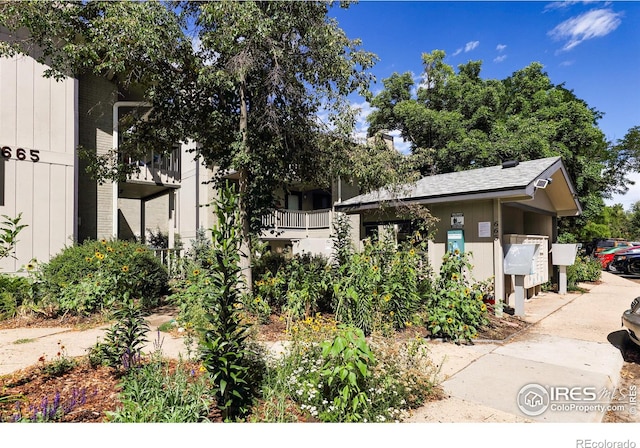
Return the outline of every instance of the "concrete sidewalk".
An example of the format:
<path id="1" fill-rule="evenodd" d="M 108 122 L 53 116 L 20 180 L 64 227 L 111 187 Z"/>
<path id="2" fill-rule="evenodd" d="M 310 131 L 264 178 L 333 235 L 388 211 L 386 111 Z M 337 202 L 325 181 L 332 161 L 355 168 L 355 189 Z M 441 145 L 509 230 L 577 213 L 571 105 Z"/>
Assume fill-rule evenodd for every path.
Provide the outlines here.
<path id="1" fill-rule="evenodd" d="M 473 346 L 454 346 L 450 344 L 433 342 L 431 350 L 435 361 L 441 360 L 445 377 L 443 386 L 448 398 L 439 402 L 433 402 L 414 412 L 409 422 L 600 422 L 610 403 L 629 407 L 633 405 L 611 397 L 618 384 L 623 361 L 621 346 L 626 337 L 625 330 L 621 328 L 621 315 L 629 306 L 632 299 L 640 295 L 640 284 L 604 271 L 601 285 L 581 285 L 589 289 L 588 293 L 561 295 L 547 292 L 528 300 L 525 305 L 525 319 L 533 324 L 528 330 L 503 343 L 479 343 Z M 528 401 L 528 398 L 547 400 L 542 402 Z"/>
<path id="2" fill-rule="evenodd" d="M 63 346 L 67 356 L 74 357 L 86 355 L 91 347 L 99 341 L 103 341 L 108 325 L 87 330 L 75 330 L 71 328 L 60 327 L 50 328 L 25 328 L 0 330 L 0 375 L 7 374 L 38 363 L 38 359 L 44 355 L 47 361 L 52 361 Z M 146 353 L 154 352 L 156 345 L 160 346 L 164 356 L 177 359 L 181 356 L 186 357 L 188 353 L 187 348 L 182 338 L 176 338 L 166 333 L 157 332 L 159 326 L 175 317 L 170 315 L 154 314 L 147 318 L 150 330 L 147 334 L 148 343 L 142 350 Z"/>

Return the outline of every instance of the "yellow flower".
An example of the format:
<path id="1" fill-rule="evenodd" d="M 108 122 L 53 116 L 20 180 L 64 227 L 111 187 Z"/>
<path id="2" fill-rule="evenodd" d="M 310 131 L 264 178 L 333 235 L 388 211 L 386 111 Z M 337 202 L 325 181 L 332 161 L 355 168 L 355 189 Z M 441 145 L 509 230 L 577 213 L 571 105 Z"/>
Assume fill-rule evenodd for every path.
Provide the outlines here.
<path id="1" fill-rule="evenodd" d="M 452 275 L 452 280 L 454 281 L 458 281 L 459 277 L 459 275 L 455 273 L 453 274 Z"/>
<path id="2" fill-rule="evenodd" d="M 204 373 L 202 372 L 206 372 L 206 369 L 202 364 L 199 368 L 199 372 Z"/>
<path id="3" fill-rule="evenodd" d="M 86 259 L 86 263 L 87 261 L 88 263 L 92 261 L 92 259 L 93 258 L 89 257 L 84 258 Z"/>
<path id="4" fill-rule="evenodd" d="M 135 250 L 135 252 L 140 253 L 145 251 L 145 249 L 140 247 L 137 247 Z"/>
<path id="5" fill-rule="evenodd" d="M 388 294 L 384 296 L 384 299 L 386 302 L 390 301 L 391 297 L 391 296 L 392 295 Z"/>
<path id="6" fill-rule="evenodd" d="M 459 249 L 455 249 L 454 252 L 455 255 L 459 255 L 460 253 Z"/>
<path id="7" fill-rule="evenodd" d="M 193 272 L 192 272 L 194 276 L 198 276 L 200 274 L 200 270 L 198 269 L 194 269 Z"/>
<path id="8" fill-rule="evenodd" d="M 413 249 L 412 249 L 409 251 L 409 255 L 412 256 L 416 255 L 415 254 L 415 250 Z"/>
<path id="9" fill-rule="evenodd" d="M 107 247 L 107 251 L 109 252 L 113 252 L 114 250 L 112 247 L 108 246 Z"/>
<path id="10" fill-rule="evenodd" d="M 453 323 L 453 319 L 451 318 L 447 318 L 447 323 L 449 324 Z"/>
<path id="11" fill-rule="evenodd" d="M 107 244 L 107 240 L 103 238 L 102 240 L 101 238 L 101 242 L 104 246 L 105 245 Z"/>
<path id="12" fill-rule="evenodd" d="M 390 316 L 394 316 L 395 312 L 394 314 L 394 311 L 391 311 L 390 314 Z"/>
<path id="13" fill-rule="evenodd" d="M 127 265 L 123 265 L 125 266 L 122 266 L 122 272 L 127 272 L 129 271 L 129 267 Z"/>
<path id="14" fill-rule="evenodd" d="M 29 263 L 26 265 L 26 269 L 29 271 L 31 271 L 35 269 L 35 265 L 33 263 Z"/>
<path id="15" fill-rule="evenodd" d="M 96 258 L 98 258 L 100 260 L 104 259 L 105 255 L 100 252 L 96 252 L 95 254 Z"/>
<path id="16" fill-rule="evenodd" d="M 377 272 L 379 268 L 378 267 L 377 265 L 374 265 L 372 268 L 374 272 Z"/>
<path id="17" fill-rule="evenodd" d="M 484 311 L 487 309 L 486 305 L 483 303 L 481 307 L 481 310 Z"/>

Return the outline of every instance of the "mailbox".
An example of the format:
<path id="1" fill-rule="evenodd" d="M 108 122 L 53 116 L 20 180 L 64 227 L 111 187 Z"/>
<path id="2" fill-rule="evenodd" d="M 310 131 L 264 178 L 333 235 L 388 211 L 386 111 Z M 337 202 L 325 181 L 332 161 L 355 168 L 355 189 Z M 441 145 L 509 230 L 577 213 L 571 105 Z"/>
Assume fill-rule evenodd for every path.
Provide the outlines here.
<path id="1" fill-rule="evenodd" d="M 447 252 L 453 253 L 457 249 L 460 253 L 464 253 L 464 234 L 462 229 L 452 229 L 447 231 Z"/>
<path id="2" fill-rule="evenodd" d="M 505 246 L 504 269 L 504 273 L 508 275 L 523 275 L 521 276 L 532 274 L 534 270 L 534 258 L 538 250 L 538 244 L 509 244 Z"/>
<path id="3" fill-rule="evenodd" d="M 552 244 L 552 264 L 558 266 L 569 266 L 574 264 L 576 258 L 578 246 L 577 244 Z"/>

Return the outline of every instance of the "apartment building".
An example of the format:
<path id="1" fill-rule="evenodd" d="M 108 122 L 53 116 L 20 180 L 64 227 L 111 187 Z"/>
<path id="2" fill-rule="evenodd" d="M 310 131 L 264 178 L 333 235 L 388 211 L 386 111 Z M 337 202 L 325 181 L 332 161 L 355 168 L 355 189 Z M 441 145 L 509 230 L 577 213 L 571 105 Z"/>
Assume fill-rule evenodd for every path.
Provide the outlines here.
<path id="1" fill-rule="evenodd" d="M 119 147 L 124 132 L 122 119 L 130 112 L 149 108 L 144 99 L 132 94 L 124 97 L 107 79 L 89 76 L 77 78 L 67 77 L 59 81 L 42 76 L 47 67 L 30 56 L 0 58 L 0 181 L 0 214 L 12 217 L 22 214 L 22 224 L 28 225 L 20 234 L 14 257 L 0 260 L 0 271 L 6 273 L 17 272 L 32 260 L 47 261 L 66 246 L 89 239 L 116 238 L 145 240 L 148 231 L 158 231 L 168 235 L 169 247 L 173 248 L 178 237 L 187 246 L 199 228 L 210 229 L 214 224 L 212 210 L 204 206 L 211 203 L 216 193 L 208 182 L 213 170 L 194 157 L 195 141 L 176 143 L 168 156 L 166 151 L 151 152 L 142 160 L 125 160 L 140 169 L 125 182 L 98 183 L 86 173 L 86 161 L 79 156 L 79 146 L 102 156 Z M 307 251 L 329 254 L 334 214 L 333 204 L 359 194 L 356 187 L 337 179 L 330 189 L 305 189 L 292 186 L 277 193 L 281 199 L 280 207 L 264 219 L 265 229 L 260 236 L 274 251 L 295 253 Z M 353 228 L 359 228 L 359 217 L 353 216 Z M 0 40 L 9 39 L 0 29 Z"/>

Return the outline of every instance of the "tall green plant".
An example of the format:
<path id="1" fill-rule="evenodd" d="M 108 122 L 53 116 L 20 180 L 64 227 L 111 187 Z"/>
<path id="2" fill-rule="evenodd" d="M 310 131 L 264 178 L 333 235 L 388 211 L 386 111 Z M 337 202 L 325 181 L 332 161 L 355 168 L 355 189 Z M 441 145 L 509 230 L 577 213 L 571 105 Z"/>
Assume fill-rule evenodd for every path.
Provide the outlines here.
<path id="1" fill-rule="evenodd" d="M 3 222 L 0 225 L 0 259 L 10 256 L 18 241 L 17 237 L 21 230 L 27 226 L 20 223 L 22 216 L 21 212 L 17 217 L 11 218 L 6 215 L 2 215 Z"/>
<path id="2" fill-rule="evenodd" d="M 220 198 L 213 203 L 218 225 L 212 231 L 214 268 L 210 272 L 211 290 L 206 299 L 208 327 L 201 329 L 200 347 L 203 365 L 211 376 L 214 386 L 214 392 L 224 419 L 229 420 L 241 417 L 246 414 L 253 395 L 253 385 L 250 378 L 249 363 L 251 356 L 246 343 L 248 326 L 242 323 L 240 312 L 242 305 L 242 292 L 245 281 L 240 266 L 241 229 L 237 195 L 234 189 L 228 182 L 220 192 Z"/>

